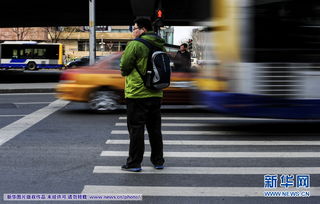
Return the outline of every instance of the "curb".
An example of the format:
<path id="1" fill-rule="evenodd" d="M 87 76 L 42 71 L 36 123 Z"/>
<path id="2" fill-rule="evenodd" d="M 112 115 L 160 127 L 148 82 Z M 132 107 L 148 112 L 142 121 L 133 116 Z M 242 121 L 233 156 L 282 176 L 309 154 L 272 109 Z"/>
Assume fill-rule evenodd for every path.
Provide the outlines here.
<path id="1" fill-rule="evenodd" d="M 56 92 L 55 88 L 49 88 L 35 89 L 32 88 L 28 89 L 3 89 L 1 90 L 0 88 L 0 93 L 52 93 Z"/>

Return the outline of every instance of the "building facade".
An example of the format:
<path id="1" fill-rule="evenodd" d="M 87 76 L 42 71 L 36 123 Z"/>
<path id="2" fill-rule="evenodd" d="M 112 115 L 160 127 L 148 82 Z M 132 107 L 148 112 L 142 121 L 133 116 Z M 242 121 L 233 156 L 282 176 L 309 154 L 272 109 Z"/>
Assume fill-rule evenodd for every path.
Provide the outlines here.
<path id="1" fill-rule="evenodd" d="M 133 37 L 129 26 L 97 26 L 96 31 L 96 56 L 102 56 L 107 55 L 113 52 L 118 52 L 123 51 L 126 45 Z M 65 52 L 67 59 L 71 59 L 90 55 L 89 54 L 89 27 L 82 27 L 82 29 L 75 32 L 70 33 L 64 32 L 61 35 L 59 42 L 65 44 Z"/>
<path id="2" fill-rule="evenodd" d="M 15 40 L 26 41 L 31 40 L 41 42 L 58 42 L 64 44 L 65 54 L 67 61 L 77 58 L 89 55 L 89 26 L 79 26 L 77 27 L 52 27 L 34 28 L 36 27 L 28 28 L 0 28 L 0 43 L 4 41 L 17 41 Z M 132 33 L 132 26 L 96 26 L 96 56 L 104 56 L 114 52 L 120 52 L 124 50 L 127 43 L 133 38 Z M 169 45 L 173 43 L 173 29 L 169 27 L 165 27 L 160 30 L 160 34 L 166 41 Z"/>

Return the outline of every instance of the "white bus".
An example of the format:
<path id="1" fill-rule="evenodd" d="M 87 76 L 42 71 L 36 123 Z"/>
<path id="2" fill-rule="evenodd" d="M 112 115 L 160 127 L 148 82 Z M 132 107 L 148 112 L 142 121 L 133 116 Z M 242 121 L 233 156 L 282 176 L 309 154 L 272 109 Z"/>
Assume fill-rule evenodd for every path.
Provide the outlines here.
<path id="1" fill-rule="evenodd" d="M 31 70 L 35 70 L 45 68 L 45 69 L 60 68 L 64 68 L 64 62 L 63 58 L 64 52 L 63 44 L 57 43 L 38 43 L 34 41 L 6 41 L 0 44 L 0 68 L 13 69 L 19 68 Z"/>

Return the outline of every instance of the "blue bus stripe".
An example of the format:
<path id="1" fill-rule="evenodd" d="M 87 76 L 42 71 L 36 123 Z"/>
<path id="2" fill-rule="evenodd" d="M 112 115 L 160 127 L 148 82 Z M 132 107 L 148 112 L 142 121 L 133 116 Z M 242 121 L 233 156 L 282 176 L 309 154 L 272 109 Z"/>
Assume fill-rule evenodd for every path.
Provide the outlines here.
<path id="1" fill-rule="evenodd" d="M 27 64 L 0 64 L 0 68 L 26 68 L 27 66 Z M 37 64 L 37 67 L 40 68 L 60 68 L 64 66 L 65 65 L 53 64 Z"/>
<path id="2" fill-rule="evenodd" d="M 27 59 L 11 59 L 10 63 L 22 63 L 27 61 Z"/>

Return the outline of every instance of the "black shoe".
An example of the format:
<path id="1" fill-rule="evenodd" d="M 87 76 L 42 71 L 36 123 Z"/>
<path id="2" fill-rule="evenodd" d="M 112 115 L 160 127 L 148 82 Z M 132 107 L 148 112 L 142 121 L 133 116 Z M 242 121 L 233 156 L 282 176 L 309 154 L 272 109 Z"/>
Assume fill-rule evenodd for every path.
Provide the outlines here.
<path id="1" fill-rule="evenodd" d="M 143 169 L 142 168 L 138 167 L 128 167 L 127 165 L 123 165 L 121 168 L 121 170 L 133 172 L 139 172 Z"/>
<path id="2" fill-rule="evenodd" d="M 164 165 L 154 165 L 154 167 L 155 169 L 160 170 L 164 169 Z"/>

